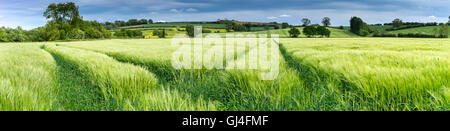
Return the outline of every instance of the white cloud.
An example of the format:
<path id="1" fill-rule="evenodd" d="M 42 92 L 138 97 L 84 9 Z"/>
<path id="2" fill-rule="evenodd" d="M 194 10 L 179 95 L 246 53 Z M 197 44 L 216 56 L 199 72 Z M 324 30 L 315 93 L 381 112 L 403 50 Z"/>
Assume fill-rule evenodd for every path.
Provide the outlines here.
<path id="1" fill-rule="evenodd" d="M 185 10 L 188 12 L 194 12 L 199 11 L 197 9 L 193 8 L 189 8 Z"/>
<path id="2" fill-rule="evenodd" d="M 281 17 L 290 17 L 290 15 L 284 14 L 282 15 L 279 16 Z"/>
<path id="3" fill-rule="evenodd" d="M 272 17 L 265 17 L 268 19 L 272 19 L 270 20 L 274 19 L 277 19 L 277 17 L 270 16 Z"/>
<path id="4" fill-rule="evenodd" d="M 2 16 L 0 16 L 0 19 L 4 17 Z"/>
<path id="5" fill-rule="evenodd" d="M 172 9 L 170 9 L 169 12 L 178 13 L 182 12 L 182 10 Z"/>

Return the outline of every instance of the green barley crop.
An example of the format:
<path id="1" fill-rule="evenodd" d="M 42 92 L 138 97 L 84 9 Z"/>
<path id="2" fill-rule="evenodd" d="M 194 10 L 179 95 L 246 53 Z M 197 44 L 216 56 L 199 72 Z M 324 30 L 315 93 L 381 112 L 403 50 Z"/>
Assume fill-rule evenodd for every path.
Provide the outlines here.
<path id="1" fill-rule="evenodd" d="M 450 110 L 450 88 L 450 47 L 448 39 L 408 39 L 374 38 L 324 38 L 320 39 L 281 39 L 279 75 L 275 80 L 260 80 L 260 73 L 266 70 L 245 69 L 237 70 L 218 69 L 208 70 L 175 70 L 171 64 L 171 55 L 178 47 L 170 45 L 170 39 L 146 40 L 112 40 L 54 43 L 27 44 L 23 43 L 9 43 L 0 45 L 0 110 L 129 110 L 133 111 L 148 110 L 240 110 L 389 110 Z M 237 58 L 243 53 L 232 54 Z M 223 63 L 228 63 L 225 58 Z"/>
<path id="2" fill-rule="evenodd" d="M 324 97 L 323 92 L 328 91 L 327 89 L 306 87 L 303 81 L 299 77 L 296 71 L 288 67 L 281 56 L 280 74 L 276 80 L 268 81 L 264 81 L 260 80 L 260 70 L 187 70 L 177 71 L 170 66 L 170 55 L 177 48 L 167 44 L 171 40 L 110 40 L 99 42 L 73 42 L 61 45 L 64 46 L 91 50 L 107 54 L 112 57 L 121 61 L 128 62 L 143 66 L 153 72 L 162 72 L 155 74 L 161 79 L 170 76 L 177 77 L 165 83 L 168 88 L 172 88 L 184 92 L 188 92 L 194 96 L 217 101 L 221 103 L 221 110 L 328 110 L 339 108 L 337 94 L 333 93 L 329 93 Z"/>
<path id="3" fill-rule="evenodd" d="M 56 65 L 51 55 L 39 48 L 40 45 L 23 43 L 7 43 L 5 44 L 0 44 L 0 111 L 46 111 L 55 109 L 56 104 L 55 103 L 54 90 L 56 87 L 55 73 Z"/>
<path id="4" fill-rule="evenodd" d="M 215 110 L 215 106 L 210 102 L 196 101 L 189 99 L 189 95 L 183 95 L 175 91 L 160 88 L 157 83 L 158 81 L 153 74 L 142 68 L 129 64 L 119 62 L 105 55 L 98 53 L 83 50 L 51 45 L 48 45 L 44 48 L 51 53 L 56 59 L 60 59 L 78 68 L 77 70 L 81 71 L 84 77 L 88 78 L 92 84 L 97 86 L 101 91 L 101 93 L 106 101 L 113 104 L 115 108 L 114 110 L 174 110 L 179 109 L 194 110 Z M 154 97 L 161 96 L 156 102 Z"/>
<path id="5" fill-rule="evenodd" d="M 346 100 L 342 103 L 352 104 L 353 110 L 450 110 L 448 95 L 448 89 L 450 85 L 450 47 L 448 39 L 385 39 L 367 38 L 365 39 L 286 39 L 282 41 L 288 53 L 293 55 L 298 63 L 304 66 L 312 67 L 314 71 L 319 73 L 318 77 L 328 80 L 322 80 L 328 83 L 334 83 L 333 89 L 340 90 L 343 94 L 347 94 L 348 98 L 354 100 Z M 357 103 L 349 103 L 353 101 Z"/>

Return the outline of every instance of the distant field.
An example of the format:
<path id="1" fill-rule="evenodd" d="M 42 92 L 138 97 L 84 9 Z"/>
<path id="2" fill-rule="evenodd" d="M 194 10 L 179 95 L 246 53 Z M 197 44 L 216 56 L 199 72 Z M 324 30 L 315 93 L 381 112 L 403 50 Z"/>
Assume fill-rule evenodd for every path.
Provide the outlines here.
<path id="1" fill-rule="evenodd" d="M 390 33 L 397 34 L 401 33 L 405 34 L 410 33 L 416 33 L 427 34 L 431 35 L 435 34 L 434 29 L 439 27 L 437 26 L 427 26 L 423 27 L 419 27 L 406 29 L 391 31 L 387 31 Z M 373 30 L 383 31 L 387 29 L 392 28 L 392 25 L 385 25 L 381 26 L 370 26 L 370 29 Z M 346 30 L 350 30 L 350 28 L 349 26 L 345 26 L 344 29 Z M 450 32 L 450 29 L 449 30 Z M 449 35 L 450 37 L 450 34 Z"/>
<path id="2" fill-rule="evenodd" d="M 277 29 L 275 30 L 262 31 L 248 32 L 234 32 L 234 34 L 244 34 L 242 35 L 255 34 L 257 35 L 262 34 L 268 34 L 266 35 L 274 34 L 278 34 L 280 38 L 290 38 L 288 31 L 291 29 Z M 328 28 L 331 32 L 330 38 L 344 38 L 359 37 L 359 36 L 352 33 L 350 31 L 337 29 L 332 28 Z M 306 37 L 303 33 L 298 37 L 301 38 L 306 38 Z M 228 33 L 218 33 L 223 37 Z M 297 27 L 302 33 L 303 28 L 304 27 Z M 316 37 L 318 37 L 317 35 Z"/>
<path id="3" fill-rule="evenodd" d="M 373 26 L 369 26 L 371 30 L 375 30 L 374 31 L 376 30 L 381 31 L 385 31 L 383 30 L 389 29 L 393 27 L 392 25 L 385 25 L 379 26 L 371 25 Z"/>
<path id="4" fill-rule="evenodd" d="M 178 26 L 180 27 L 184 27 L 189 24 L 191 25 L 198 26 L 202 26 L 204 28 L 226 28 L 226 25 L 224 24 L 217 24 L 201 23 L 189 23 L 181 22 L 177 23 L 176 22 L 172 23 L 162 23 L 148 24 L 139 26 L 140 28 L 144 28 L 159 27 L 174 27 Z"/>
<path id="5" fill-rule="evenodd" d="M 261 34 L 265 34 L 269 35 L 274 34 L 278 34 L 280 38 L 290 38 L 289 33 L 288 34 L 289 29 L 270 29 L 272 30 L 260 31 L 242 32 L 238 32 L 218 33 L 203 33 L 204 37 L 205 36 L 209 34 L 217 34 L 221 36 L 221 37 L 225 37 L 227 33 L 228 34 L 241 34 L 245 36 L 249 34 L 253 34 L 257 35 Z M 130 29 L 133 30 L 139 30 L 143 31 L 143 35 L 145 36 L 154 31 L 154 30 L 158 30 L 165 29 L 167 34 L 166 38 L 171 38 L 176 35 L 179 34 L 186 34 L 186 31 L 179 31 L 174 27 L 154 27 L 152 28 L 140 28 Z M 331 32 L 331 38 L 346 38 L 361 37 L 359 36 L 354 34 L 347 30 L 344 30 L 332 28 L 328 28 Z M 213 32 L 219 31 L 222 32 L 226 32 L 226 30 L 222 29 L 213 29 L 205 28 L 206 30 L 210 30 Z M 303 33 L 298 37 L 301 38 L 307 38 Z M 296 27 L 302 32 L 303 28 L 304 27 Z M 320 36 L 315 36 L 318 37 Z"/>
<path id="6" fill-rule="evenodd" d="M 379 25 L 381 26 L 377 25 L 370 25 L 369 28 L 374 31 L 376 30 L 381 31 L 383 31 L 387 29 L 392 28 L 392 25 Z M 350 30 L 350 26 L 344 26 L 345 31 L 346 30 Z"/>
<path id="7" fill-rule="evenodd" d="M 396 34 L 401 33 L 405 33 L 403 34 L 410 33 L 415 33 L 430 34 L 435 34 L 434 28 L 435 29 L 439 27 L 437 26 L 425 26 L 427 27 L 422 27 L 412 28 L 400 30 L 392 31 L 389 32 L 392 33 Z M 450 32 L 450 27 L 449 30 Z M 450 34 L 449 35 L 450 37 Z"/>

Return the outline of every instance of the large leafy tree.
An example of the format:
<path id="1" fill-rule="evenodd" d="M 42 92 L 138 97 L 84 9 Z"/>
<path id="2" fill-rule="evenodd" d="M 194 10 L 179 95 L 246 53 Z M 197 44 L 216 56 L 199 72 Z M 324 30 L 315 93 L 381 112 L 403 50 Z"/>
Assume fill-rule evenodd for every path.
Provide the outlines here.
<path id="1" fill-rule="evenodd" d="M 303 30 L 303 34 L 304 34 L 308 37 L 312 37 L 317 34 L 317 28 L 314 26 L 306 26 Z"/>
<path id="2" fill-rule="evenodd" d="M 311 22 L 309 19 L 305 18 L 302 19 L 303 25 L 304 26 L 308 26 Z"/>
<path id="3" fill-rule="evenodd" d="M 194 37 L 195 33 L 194 35 L 195 31 L 194 33 L 194 26 L 189 24 L 189 25 L 186 26 L 186 31 L 188 36 L 190 37 Z"/>
<path id="4" fill-rule="evenodd" d="M 298 29 L 294 27 L 292 28 L 288 31 L 290 36 L 293 38 L 299 37 L 298 36 L 302 33 L 300 33 L 299 29 Z"/>
<path id="5" fill-rule="evenodd" d="M 153 24 L 154 23 L 152 19 L 149 19 L 148 22 L 149 24 Z"/>
<path id="6" fill-rule="evenodd" d="M 56 22 L 62 27 L 63 24 L 64 26 L 64 23 L 68 23 L 69 24 L 73 27 L 78 27 L 82 21 L 82 19 L 78 11 L 79 7 L 75 5 L 76 4 L 72 2 L 69 2 L 65 3 L 59 3 L 57 4 L 53 3 L 49 5 L 44 13 L 44 17 L 48 18 L 46 19 L 51 19 Z"/>
<path id="7" fill-rule="evenodd" d="M 449 29 L 448 25 L 444 24 L 442 25 L 441 25 L 437 28 L 434 29 L 435 34 L 439 35 L 438 36 L 438 37 L 443 38 L 448 38 L 449 33 Z"/>
<path id="8" fill-rule="evenodd" d="M 356 17 L 352 17 L 350 21 L 350 31 L 356 34 L 365 36 L 366 35 L 367 35 L 369 31 L 370 33 L 370 28 L 368 26 L 361 18 Z"/>
<path id="9" fill-rule="evenodd" d="M 403 24 L 402 20 L 401 20 L 397 18 L 393 20 L 392 23 L 392 24 L 394 28 L 398 28 L 402 26 Z"/>
<path id="10" fill-rule="evenodd" d="M 331 25 L 331 19 L 328 17 L 324 17 L 322 20 L 322 24 L 326 27 L 329 27 L 327 26 Z"/>
<path id="11" fill-rule="evenodd" d="M 326 36 L 324 37 L 330 37 L 331 31 L 329 30 L 324 26 L 320 26 L 316 28 L 318 30 L 316 30 L 318 35 L 321 35 L 322 37 Z"/>

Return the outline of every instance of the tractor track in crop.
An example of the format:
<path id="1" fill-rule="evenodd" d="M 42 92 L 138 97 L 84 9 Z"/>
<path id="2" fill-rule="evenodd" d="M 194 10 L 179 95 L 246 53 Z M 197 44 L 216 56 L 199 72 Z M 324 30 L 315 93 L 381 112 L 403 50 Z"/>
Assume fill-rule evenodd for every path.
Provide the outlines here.
<path id="1" fill-rule="evenodd" d="M 84 77 L 82 72 L 76 67 L 68 63 L 63 59 L 57 55 L 54 54 L 47 51 L 44 46 L 40 48 L 51 55 L 55 61 L 57 65 L 56 77 L 58 90 L 56 91 L 57 97 L 57 103 L 62 109 L 57 110 L 76 111 L 90 111 L 109 110 L 113 110 L 113 106 L 109 103 L 107 103 L 96 86 L 92 84 L 88 78 Z"/>

